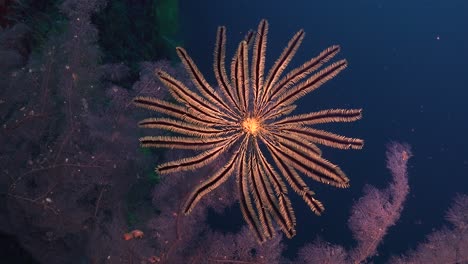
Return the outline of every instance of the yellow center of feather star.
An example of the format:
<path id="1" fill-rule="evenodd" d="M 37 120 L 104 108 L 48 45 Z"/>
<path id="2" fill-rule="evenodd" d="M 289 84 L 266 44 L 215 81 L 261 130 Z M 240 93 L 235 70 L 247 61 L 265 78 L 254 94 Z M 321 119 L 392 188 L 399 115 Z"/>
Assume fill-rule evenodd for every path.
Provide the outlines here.
<path id="1" fill-rule="evenodd" d="M 260 128 L 260 124 L 257 118 L 248 118 L 244 120 L 242 125 L 243 125 L 244 130 L 248 133 L 254 136 L 259 132 Z"/>

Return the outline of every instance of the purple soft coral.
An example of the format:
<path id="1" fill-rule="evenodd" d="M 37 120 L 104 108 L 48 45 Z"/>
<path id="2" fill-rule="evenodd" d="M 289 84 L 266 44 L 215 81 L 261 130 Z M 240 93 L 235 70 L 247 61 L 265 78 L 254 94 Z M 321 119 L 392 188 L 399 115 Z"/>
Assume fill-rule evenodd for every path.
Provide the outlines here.
<path id="1" fill-rule="evenodd" d="M 412 155 L 409 145 L 394 142 L 387 145 L 387 167 L 391 172 L 393 180 L 388 187 L 382 190 L 376 188 L 372 186 L 366 186 L 364 192 L 365 194 L 353 205 L 349 222 L 349 226 L 357 242 L 357 246 L 347 252 L 343 247 L 318 240 L 313 244 L 305 246 L 300 252 L 299 263 L 303 262 L 308 263 L 366 263 L 368 259 L 377 254 L 377 247 L 382 241 L 387 232 L 388 228 L 394 225 L 399 218 L 406 198 L 409 191 L 407 169 L 407 162 Z"/>
<path id="2" fill-rule="evenodd" d="M 387 158 L 387 168 L 390 170 L 393 177 L 393 181 L 386 189 L 380 190 L 372 186 L 366 186 L 365 191 L 365 195 L 354 204 L 349 221 L 349 225 L 354 237 L 358 242 L 358 246 L 349 253 L 354 263 L 360 263 L 375 255 L 378 244 L 381 242 L 389 227 L 394 225 L 399 218 L 407 195 L 409 191 L 407 169 L 407 162 L 412 155 L 409 145 L 393 142 L 388 145 L 386 154 Z"/>

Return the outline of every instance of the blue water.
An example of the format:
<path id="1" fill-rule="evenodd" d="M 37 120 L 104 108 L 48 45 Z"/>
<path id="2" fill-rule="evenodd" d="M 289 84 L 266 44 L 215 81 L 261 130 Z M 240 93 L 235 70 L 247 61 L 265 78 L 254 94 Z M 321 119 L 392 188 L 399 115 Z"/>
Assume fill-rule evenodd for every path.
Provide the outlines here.
<path id="1" fill-rule="evenodd" d="M 296 237 L 289 241 L 287 254 L 293 256 L 299 247 L 319 236 L 326 240 L 350 248 L 353 244 L 351 234 L 346 225 L 352 203 L 362 195 L 362 187 L 368 183 L 383 188 L 391 178 L 385 167 L 385 144 L 392 140 L 408 142 L 412 147 L 414 156 L 410 162 L 410 194 L 401 217 L 396 226 L 391 228 L 379 250 L 381 257 L 402 253 L 421 242 L 432 229 L 438 229 L 444 222 L 444 214 L 456 193 L 468 193 L 468 109 L 468 2 L 460 0 L 434 1 L 296 1 L 251 1 L 247 0 L 229 1 L 210 0 L 198 1 L 181 0 L 184 45 L 206 76 L 213 84 L 212 57 L 217 25 L 226 25 L 228 30 L 227 54 L 229 58 L 248 29 L 254 29 L 262 18 L 268 19 L 270 26 L 267 55 L 267 69 L 272 64 L 295 32 L 303 27 L 307 35 L 289 68 L 298 66 L 330 45 L 338 44 L 343 48 L 338 58 L 346 58 L 349 63 L 348 68 L 316 91 L 301 99 L 296 114 L 328 108 L 364 108 L 364 117 L 361 121 L 350 124 L 337 124 L 328 127 L 334 132 L 348 136 L 363 138 L 366 142 L 364 149 L 359 151 L 324 150 L 324 156 L 341 167 L 351 179 L 351 188 L 344 190 L 315 184 L 311 186 L 326 207 L 326 214 L 317 218 L 300 199 L 291 197 L 298 219 Z"/>

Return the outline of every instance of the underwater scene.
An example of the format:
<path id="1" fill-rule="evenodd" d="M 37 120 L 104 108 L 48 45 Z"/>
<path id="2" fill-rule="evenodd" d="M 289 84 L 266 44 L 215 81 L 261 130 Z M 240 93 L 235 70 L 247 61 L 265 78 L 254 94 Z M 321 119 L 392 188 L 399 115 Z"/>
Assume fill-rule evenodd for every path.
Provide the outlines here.
<path id="1" fill-rule="evenodd" d="M 413 263 L 468 264 L 468 4 L 465 0 L 403 0 L 316 1 L 294 0 L 284 2 L 273 0 L 0 0 L 0 263 L 91 264 L 105 263 L 168 264 L 284 264 Z"/>

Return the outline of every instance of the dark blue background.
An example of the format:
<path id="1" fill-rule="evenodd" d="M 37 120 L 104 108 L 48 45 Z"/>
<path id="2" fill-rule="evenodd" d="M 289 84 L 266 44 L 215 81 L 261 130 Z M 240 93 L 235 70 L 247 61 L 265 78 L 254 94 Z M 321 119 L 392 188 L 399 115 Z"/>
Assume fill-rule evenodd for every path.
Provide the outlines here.
<path id="1" fill-rule="evenodd" d="M 297 227 L 298 234 L 288 244 L 288 254 L 295 254 L 297 248 L 319 236 L 330 242 L 351 247 L 353 242 L 347 223 L 350 207 L 362 194 L 363 185 L 369 184 L 384 188 L 391 178 L 385 167 L 385 144 L 392 140 L 405 141 L 412 145 L 414 156 L 410 163 L 410 194 L 401 218 L 396 226 L 392 227 L 379 250 L 383 257 L 400 253 L 422 241 L 427 233 L 443 224 L 445 213 L 456 193 L 468 193 L 468 111 L 466 107 L 468 98 L 468 1 L 463 0 L 401 1 L 302 1 L 202 0 L 198 1 L 181 0 L 185 47 L 208 79 L 213 83 L 212 56 L 217 25 L 226 25 L 228 30 L 228 60 L 248 29 L 255 29 L 262 18 L 268 19 L 270 26 L 267 55 L 267 70 L 279 55 L 291 36 L 302 27 L 306 31 L 306 38 L 290 66 L 297 66 L 314 56 L 330 45 L 339 44 L 343 48 L 339 58 L 346 58 L 350 64 L 346 70 L 316 91 L 301 99 L 296 114 L 328 108 L 364 108 L 364 119 L 358 122 L 349 124 L 335 124 L 326 127 L 339 134 L 366 139 L 366 145 L 362 151 L 344 151 L 324 148 L 324 156 L 341 167 L 351 179 L 351 188 L 344 190 L 309 182 L 327 208 L 324 216 L 316 217 L 297 196 L 292 198 L 298 220 Z"/>

